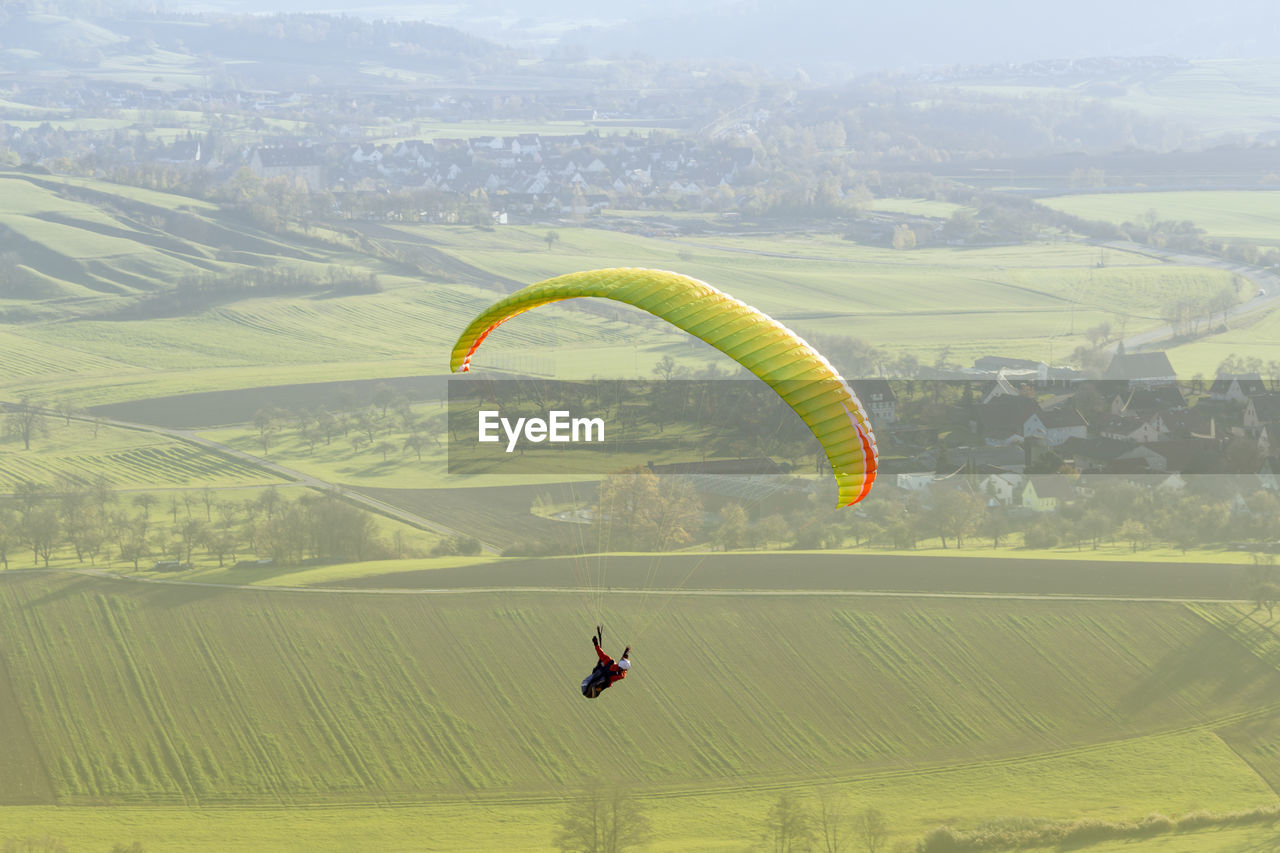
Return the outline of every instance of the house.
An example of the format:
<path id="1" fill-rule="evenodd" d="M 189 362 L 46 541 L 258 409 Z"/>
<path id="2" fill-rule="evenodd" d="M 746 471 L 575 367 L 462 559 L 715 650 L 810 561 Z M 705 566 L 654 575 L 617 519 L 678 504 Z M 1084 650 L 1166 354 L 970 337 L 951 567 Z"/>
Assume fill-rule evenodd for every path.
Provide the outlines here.
<path id="1" fill-rule="evenodd" d="M 881 379 L 851 380 L 849 383 L 856 396 L 862 403 L 874 427 L 884 424 L 889 424 L 897 422 L 896 405 L 896 396 L 888 381 Z"/>
<path id="2" fill-rule="evenodd" d="M 1023 480 L 1022 475 L 1010 472 L 1002 472 L 989 475 L 980 480 L 978 486 L 980 493 L 996 504 L 1002 506 L 1013 506 L 1016 492 Z"/>
<path id="3" fill-rule="evenodd" d="M 1117 352 L 1104 374 L 1104 379 L 1125 380 L 1131 385 L 1143 385 L 1150 386 L 1171 384 L 1176 382 L 1176 375 L 1165 352 L 1129 353 Z"/>
<path id="4" fill-rule="evenodd" d="M 311 147 L 295 146 L 297 147 L 256 148 L 251 156 L 250 167 L 255 174 L 264 180 L 282 177 L 292 180 L 302 180 L 311 191 L 323 189 L 322 167 L 316 150 Z"/>
<path id="5" fill-rule="evenodd" d="M 934 472 L 930 471 L 928 472 L 919 472 L 901 473 L 897 474 L 897 478 L 896 485 L 901 489 L 908 491 L 922 491 L 928 488 L 932 484 L 936 477 Z"/>
<path id="6" fill-rule="evenodd" d="M 1118 441 L 1143 443 L 1157 441 L 1166 436 L 1161 430 L 1163 423 L 1158 414 L 1145 417 L 1138 415 L 1124 415 L 1112 418 L 1098 429 L 1101 437 Z"/>
<path id="7" fill-rule="evenodd" d="M 1116 460 L 1136 447 L 1136 442 L 1111 438 L 1086 438 L 1070 437 L 1058 447 L 1057 452 L 1065 460 L 1074 464 L 1077 469 L 1083 471 L 1092 471 L 1105 470 Z"/>
<path id="8" fill-rule="evenodd" d="M 1258 427 L 1264 424 L 1280 422 L 1280 393 L 1263 393 L 1251 396 L 1246 405 L 1243 417 L 1243 426 L 1248 427 Z"/>
<path id="9" fill-rule="evenodd" d="M 1144 459 L 1148 470 L 1155 472 L 1201 473 L 1212 473 L 1220 469 L 1222 464 L 1222 453 L 1218 441 L 1204 439 L 1179 439 L 1156 441 L 1145 443 L 1122 455 L 1119 459 Z"/>
<path id="10" fill-rule="evenodd" d="M 985 404 L 999 396 L 1017 396 L 1020 392 L 1006 379 L 1005 371 L 1001 370 L 993 380 L 982 387 L 980 401 Z"/>
<path id="11" fill-rule="evenodd" d="M 997 356 L 983 356 L 974 361 L 974 370 L 985 373 L 1010 374 L 1028 378 L 1034 378 L 1044 382 L 1049 376 L 1049 368 L 1046 363 L 1032 360 Z"/>
<path id="12" fill-rule="evenodd" d="M 177 165 L 197 165 L 203 161 L 201 141 L 193 139 L 176 141 L 161 152 L 156 158 L 156 162 Z"/>
<path id="13" fill-rule="evenodd" d="M 1114 396 L 1111 403 L 1111 411 L 1113 415 L 1134 414 L 1146 414 L 1187 408 L 1187 402 L 1176 384 L 1151 386 L 1139 386 L 1128 389 Z"/>
<path id="14" fill-rule="evenodd" d="M 1037 402 L 1030 397 L 1001 395 L 984 404 L 977 406 L 970 422 L 971 430 L 981 436 L 987 445 L 993 446 L 1022 441 L 1024 426 L 1032 415 L 1041 411 Z"/>
<path id="15" fill-rule="evenodd" d="M 1075 487 L 1068 478 L 1062 475 L 1032 475 L 1023 490 L 1021 506 L 1036 512 L 1046 512 L 1055 510 L 1060 506 L 1074 501 L 1076 497 Z"/>
<path id="16" fill-rule="evenodd" d="M 1255 373 L 1220 376 L 1214 381 L 1210 389 L 1209 395 L 1212 400 L 1221 400 L 1242 401 L 1255 395 L 1262 395 L 1266 393 L 1266 388 L 1259 374 Z"/>
<path id="17" fill-rule="evenodd" d="M 1278 466 L 1269 459 L 1264 461 L 1258 475 L 1260 488 L 1274 492 L 1280 491 L 1280 466 Z"/>
<path id="18" fill-rule="evenodd" d="M 355 147 L 350 156 L 351 161 L 355 164 L 360 165 L 369 164 L 376 165 L 382 162 L 383 154 L 377 145 L 373 143 L 363 143 Z"/>
<path id="19" fill-rule="evenodd" d="M 1032 414 L 1024 423 L 1022 433 L 1023 437 L 1035 437 L 1041 439 L 1050 446 L 1056 446 L 1073 437 L 1082 439 L 1087 437 L 1087 421 L 1073 408 L 1064 406 L 1056 409 L 1044 410 Z"/>

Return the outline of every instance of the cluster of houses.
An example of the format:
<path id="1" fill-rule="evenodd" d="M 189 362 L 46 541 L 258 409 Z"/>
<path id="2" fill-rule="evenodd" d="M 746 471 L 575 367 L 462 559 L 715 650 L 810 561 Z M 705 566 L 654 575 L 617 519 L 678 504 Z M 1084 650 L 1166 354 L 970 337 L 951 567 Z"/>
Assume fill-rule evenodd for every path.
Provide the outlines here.
<path id="1" fill-rule="evenodd" d="M 684 139 L 653 139 L 637 135 L 602 135 L 593 131 L 580 135 L 554 136 L 527 134 L 360 144 L 340 147 L 304 146 L 257 147 L 246 153 L 246 162 L 262 179 L 282 177 L 303 181 L 310 189 L 352 189 L 367 180 L 382 188 L 429 190 L 459 195 L 485 194 L 494 211 L 511 214 L 566 213 L 576 204 L 591 212 L 607 206 L 611 197 L 626 196 L 638 201 L 651 200 L 655 206 L 668 206 L 677 199 L 712 204 L 718 187 L 732 185 L 755 160 L 752 148 L 725 144 L 700 145 Z"/>
<path id="2" fill-rule="evenodd" d="M 1117 354 L 1102 378 L 1044 379 L 1044 369 L 999 369 L 993 379 L 957 379 L 966 387 L 965 402 L 950 409 L 946 424 L 907 424 L 899 417 L 890 382 L 876 385 L 881 409 L 869 411 L 883 448 L 900 451 L 921 445 L 946 446 L 904 458 L 886 458 L 881 468 L 902 489 L 922 490 L 949 480 L 977 490 L 994 506 L 1019 506 L 1037 512 L 1051 511 L 1088 493 L 1090 483 L 1101 477 L 1119 477 L 1157 489 L 1183 490 L 1190 475 L 1231 475 L 1237 490 L 1246 493 L 1261 488 L 1280 492 L 1280 393 L 1257 374 L 1221 376 L 1209 383 L 1179 383 L 1165 353 Z"/>

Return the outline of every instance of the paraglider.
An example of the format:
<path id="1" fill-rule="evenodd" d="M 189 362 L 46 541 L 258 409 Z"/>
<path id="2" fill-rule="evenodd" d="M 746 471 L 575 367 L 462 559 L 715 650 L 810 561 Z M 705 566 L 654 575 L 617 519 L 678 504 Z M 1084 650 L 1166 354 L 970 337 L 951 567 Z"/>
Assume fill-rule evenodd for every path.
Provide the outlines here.
<path id="1" fill-rule="evenodd" d="M 592 639 L 598 661 L 589 675 L 581 683 L 582 695 L 586 698 L 597 698 L 601 692 L 626 677 L 631 667 L 629 659 L 630 646 L 627 646 L 620 658 L 616 662 L 602 649 L 602 626 L 596 626 L 596 632 Z"/>
<path id="2" fill-rule="evenodd" d="M 728 355 L 770 387 L 796 412 L 821 443 L 838 484 L 838 505 L 849 506 L 865 498 L 875 479 L 879 459 L 869 419 L 856 395 L 825 357 L 788 328 L 762 312 L 701 281 L 674 272 L 635 268 L 617 268 L 572 273 L 527 286 L 496 302 L 472 320 L 455 343 L 451 356 L 451 371 L 467 371 L 478 347 L 499 325 L 524 312 L 549 303 L 580 297 L 606 298 L 639 307 L 700 339 Z"/>

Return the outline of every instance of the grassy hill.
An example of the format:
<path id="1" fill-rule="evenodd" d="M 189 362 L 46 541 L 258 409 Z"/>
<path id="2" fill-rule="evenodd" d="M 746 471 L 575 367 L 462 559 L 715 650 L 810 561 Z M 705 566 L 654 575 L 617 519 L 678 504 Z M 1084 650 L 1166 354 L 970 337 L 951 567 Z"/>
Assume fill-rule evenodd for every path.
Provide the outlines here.
<path id="1" fill-rule="evenodd" d="M 1213 239 L 1244 241 L 1263 246 L 1273 246 L 1280 242 L 1280 191 L 1193 191 L 1189 192 L 1154 192 L 1083 194 L 1044 199 L 1042 204 L 1082 218 L 1103 220 L 1121 224 L 1127 221 L 1139 223 L 1145 221 L 1148 211 L 1154 210 L 1160 220 L 1189 220 L 1205 230 L 1206 236 Z"/>
<path id="2" fill-rule="evenodd" d="M 83 180 L 0 171 L 0 364 L 0 399 L 30 393 L 37 396 L 66 395 L 80 406 L 197 390 L 234 389 L 321 379 L 396 376 L 447 371 L 447 351 L 457 330 L 496 295 L 494 278 L 451 256 L 443 256 L 446 268 L 426 272 L 346 233 L 318 230 L 311 235 L 266 233 L 235 214 L 189 197 Z M 555 308 L 530 319 L 506 338 L 514 346 L 545 352 L 547 345 L 625 350 L 628 363 L 635 363 L 636 330 L 621 322 L 578 314 L 571 324 Z M 645 329 L 638 343 L 675 337 Z M 368 279 L 376 278 L 378 292 L 362 292 Z M 508 356 L 507 368 L 522 368 L 521 358 Z"/>
<path id="3" fill-rule="evenodd" d="M 484 305 L 513 286 L 569 271 L 619 265 L 674 268 L 722 287 L 805 333 L 857 337 L 892 354 L 911 354 L 928 364 L 944 353 L 953 364 L 991 353 L 1058 359 L 1086 341 L 1085 330 L 1106 321 L 1131 333 L 1160 323 L 1161 308 L 1173 299 L 1206 297 L 1232 281 L 1226 270 L 1165 266 L 1144 255 L 1111 252 L 1103 269 L 1091 247 L 1066 244 L 897 252 L 860 246 L 831 235 L 754 236 L 728 235 L 667 239 L 594 229 L 574 229 L 548 250 L 543 230 L 529 228 L 367 227 L 361 235 L 320 228 L 306 234 L 265 232 L 230 211 L 187 197 L 84 180 L 6 172 L 0 176 L 0 252 L 8 260 L 0 279 L 0 359 L 10 368 L 0 379 L 0 397 L 66 395 L 87 406 L 198 390 L 225 390 L 343 378 L 375 378 L 441 372 L 455 333 Z M 670 354 L 691 365 L 706 364 L 708 355 L 643 314 L 551 306 L 513 322 L 487 343 L 479 366 L 562 376 L 647 375 L 659 357 Z M 373 277 L 379 292 L 353 292 L 346 279 L 368 282 Z"/>
<path id="4" fill-rule="evenodd" d="M 618 780 L 655 799 L 655 819 L 671 797 L 730 788 L 767 809 L 768 790 L 827 779 L 889 799 L 912 832 L 942 818 L 971 825 L 983 818 L 1015 814 L 1059 819 L 1083 814 L 1128 815 L 1146 808 L 1231 810 L 1267 805 L 1276 800 L 1248 764 L 1211 733 L 1266 720 L 1280 706 L 1280 678 L 1255 628 L 1230 607 L 1041 600 L 852 599 L 811 596 L 633 598 L 612 603 L 611 635 L 636 643 L 636 672 L 598 703 L 583 702 L 575 686 L 591 659 L 577 593 L 314 594 L 117 583 L 25 572 L 0 579 L 1 662 L 8 675 L 0 692 L 0 719 L 23 722 L 31 736 L 0 750 L 0 800 L 7 803 L 300 804 L 561 798 L 590 776 Z M 678 828 L 688 807 L 670 799 L 674 823 L 662 830 L 733 839 L 724 824 Z M 1025 773 L 1046 773 L 1046 785 L 1029 791 Z M 986 793 L 977 799 L 967 787 L 981 779 Z"/>

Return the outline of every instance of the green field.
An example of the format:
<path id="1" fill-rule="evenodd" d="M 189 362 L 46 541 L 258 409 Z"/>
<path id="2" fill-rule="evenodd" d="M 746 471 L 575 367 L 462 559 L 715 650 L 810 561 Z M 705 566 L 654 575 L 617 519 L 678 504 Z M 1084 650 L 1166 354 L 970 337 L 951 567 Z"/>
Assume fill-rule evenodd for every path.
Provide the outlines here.
<path id="1" fill-rule="evenodd" d="M 764 816 L 782 790 L 813 804 L 821 787 L 884 811 L 903 850 L 939 824 L 966 831 L 1002 819 L 1127 821 L 1203 810 L 1218 815 L 1280 804 L 1280 648 L 1270 624 L 1234 605 L 1191 602 L 1237 596 L 1249 555 L 1102 548 L 1096 565 L 1063 548 L 1041 562 L 1008 547 L 882 552 L 632 555 L 534 560 L 424 556 L 441 537 L 379 516 L 376 533 L 412 559 L 301 566 L 218 563 L 197 545 L 194 569 L 175 575 L 133 571 L 112 543 L 95 563 L 118 575 L 85 575 L 69 544 L 53 555 L 51 571 L 31 571 L 32 547 L 12 544 L 13 571 L 0 574 L 0 730 L 19 735 L 0 739 L 0 840 L 51 835 L 86 851 L 138 840 L 151 850 L 549 849 L 566 802 L 592 777 L 615 781 L 634 791 L 656 828 L 651 850 L 738 851 L 759 843 Z M 1207 297 L 1232 279 L 1223 270 L 1169 266 L 1143 255 L 1069 243 L 899 252 L 856 245 L 833 234 L 667 238 L 567 227 L 548 249 L 545 228 L 387 227 L 266 234 L 207 202 L 91 181 L 0 173 L 0 235 L 25 258 L 21 293 L 0 300 L 0 398 L 95 404 L 306 382 L 441 375 L 455 334 L 475 312 L 513 286 L 576 270 L 619 265 L 675 268 L 720 286 L 804 332 L 857 337 L 889 352 L 965 364 L 984 354 L 1063 358 L 1104 320 L 1133 333 L 1155 325 L 1170 299 Z M 334 434 L 332 443 L 307 447 L 288 414 L 268 453 L 251 425 L 208 431 L 210 437 L 330 482 L 340 482 L 498 547 L 564 532 L 566 526 L 531 511 L 535 502 L 560 508 L 585 500 L 591 488 L 526 480 L 515 486 L 450 477 L 434 443 L 417 460 L 393 411 L 370 448 Z M 216 487 L 216 502 L 242 508 L 278 477 L 163 434 L 53 419 L 29 452 L 11 437 L 0 442 L 0 492 L 63 475 L 161 494 L 153 537 L 173 543 L 184 489 Z M 504 326 L 476 359 L 478 369 L 571 377 L 648 375 L 664 354 L 694 368 L 715 357 L 649 317 L 551 306 Z M 154 316 L 133 308 L 187 276 L 288 269 L 320 281 L 335 265 L 378 278 L 378 293 L 307 292 L 223 300 Z M 612 642 L 636 644 L 633 677 L 593 704 L 575 691 L 591 660 L 585 636 L 603 612 Z M 1264 824 L 1126 842 L 1123 850 L 1246 850 L 1275 834 Z M 1266 318 L 1199 346 L 1280 345 Z M 879 213 L 946 217 L 949 205 L 897 199 Z M 1188 601 L 1057 599 L 1094 594 Z M 131 495 L 114 508 L 140 512 Z M 418 403 L 419 422 L 439 407 Z M 376 443 L 395 440 L 384 461 Z"/>
<path id="2" fill-rule="evenodd" d="M 826 235 L 776 238 L 728 236 L 662 239 L 595 231 L 568 232 L 548 252 L 543 230 L 515 228 L 469 233 L 464 229 L 404 227 L 403 233 L 443 250 L 465 255 L 472 264 L 503 277 L 527 283 L 576 270 L 615 266 L 646 266 L 677 270 L 719 286 L 803 332 L 855 337 L 894 353 L 911 352 L 928 364 L 944 346 L 954 362 L 967 365 L 983 354 L 1005 354 L 1048 359 L 1055 351 L 1059 358 L 1085 342 L 1085 329 L 1102 323 L 1125 324 L 1128 333 L 1160 325 L 1160 308 L 1176 298 L 1202 298 L 1233 281 L 1227 272 L 1209 268 L 1165 266 L 1139 254 L 1112 252 L 1105 268 L 1098 268 L 1097 248 L 1066 243 L 980 249 L 923 249 L 906 253 L 863 247 Z M 519 346 L 504 340 L 505 329 L 485 345 L 491 353 Z M 566 357 L 558 359 L 558 372 L 564 374 Z"/>
<path id="3" fill-rule="evenodd" d="M 50 488 L 60 476 L 86 486 L 103 478 L 115 488 L 137 489 L 150 487 L 255 485 L 281 482 L 281 477 L 252 465 L 223 456 L 189 443 L 150 432 L 101 425 L 96 428 L 91 422 L 75 419 L 66 424 L 62 418 L 50 417 L 46 419 L 48 435 L 35 438 L 31 450 L 23 450 L 21 442 L 15 438 L 0 439 L 0 492 L 11 492 L 17 483 L 30 481 Z"/>
<path id="4" fill-rule="evenodd" d="M 951 363 L 967 364 L 980 355 L 1003 354 L 1058 360 L 1086 341 L 1085 330 L 1105 322 L 1131 333 L 1160 324 L 1161 309 L 1174 299 L 1207 297 L 1232 281 L 1225 270 L 1166 266 L 1138 253 L 1111 252 L 1100 269 L 1095 248 L 1069 244 L 899 252 L 859 246 L 829 234 L 752 237 L 728 235 L 665 239 L 592 229 L 567 229 L 548 252 L 544 229 L 429 226 L 371 229 L 380 255 L 345 248 L 353 238 L 333 231 L 267 235 L 207 204 L 164 193 L 9 172 L 1 174 L 0 219 L 27 262 L 18 269 L 29 298 L 0 305 L 14 319 L 0 334 L 0 357 L 14 368 L 0 377 L 0 396 L 69 394 L 83 405 L 152 397 L 183 390 L 207 390 L 313 381 L 318 378 L 389 376 L 441 371 L 454 336 L 472 315 L 506 288 L 570 271 L 608 266 L 674 268 L 718 285 L 805 333 L 856 337 L 893 355 L 909 353 L 930 364 L 945 350 Z M 669 354 L 694 367 L 707 357 L 671 330 L 625 308 L 615 318 L 554 305 L 512 323 L 486 345 L 477 366 L 566 377 L 647 375 L 658 358 Z M 118 311 L 186 276 L 285 270 L 321 282 L 335 266 L 377 276 L 384 292 L 356 296 L 321 292 L 217 302 L 184 313 L 135 317 Z M 418 275 L 390 255 L 421 258 L 435 273 Z"/>
<path id="5" fill-rule="evenodd" d="M 1229 329 L 1225 332 L 1170 348 L 1168 354 L 1171 363 L 1180 376 L 1192 376 L 1198 373 L 1208 377 L 1214 376 L 1217 366 L 1232 355 L 1248 358 L 1258 358 L 1265 365 L 1276 360 L 1280 350 L 1280 312 L 1270 312 L 1232 321 Z M 1264 375 L 1270 375 L 1274 368 L 1264 367 Z"/>
<path id="6" fill-rule="evenodd" d="M 1232 136 L 1269 133 L 1280 129 L 1276 117 L 1280 110 L 1280 96 L 1275 87 L 1277 63 L 1275 59 L 1262 57 L 1238 59 L 1200 59 L 1191 61 L 1187 67 L 1153 73 L 1139 72 L 1127 78 L 1106 81 L 1106 92 L 1100 96 L 1092 80 L 1060 86 L 1021 83 L 1003 84 L 984 81 L 959 85 L 967 91 L 1013 97 L 1064 94 L 1075 97 L 1097 98 L 1119 108 L 1173 120 L 1196 128 L 1199 132 L 1212 136 Z"/>
<path id="7" fill-rule="evenodd" d="M 1231 241 L 1243 241 L 1266 246 L 1280 245 L 1280 191 L 1208 191 L 1087 194 L 1055 197 L 1042 200 L 1045 205 L 1082 218 L 1101 220 L 1121 224 L 1126 221 L 1142 223 L 1153 209 L 1159 220 L 1189 220 L 1202 229 L 1208 238 Z"/>
<path id="8" fill-rule="evenodd" d="M 159 841 L 164 832 L 181 831 L 186 849 L 203 849 L 221 831 L 222 850 L 298 844 L 411 847 L 411 822 L 430 818 L 442 848 L 466 847 L 465 826 L 500 809 L 515 819 L 485 823 L 486 845 L 546 850 L 564 799 L 592 775 L 622 781 L 644 797 L 662 849 L 734 849 L 750 842 L 780 785 L 809 797 L 822 782 L 889 813 L 897 838 L 916 838 L 941 822 L 963 829 L 999 817 L 1131 819 L 1150 812 L 1229 811 L 1272 805 L 1277 797 L 1254 769 L 1255 755 L 1232 751 L 1233 731 L 1270 720 L 1280 701 L 1280 673 L 1247 628 L 1226 631 L 1242 614 L 1222 607 L 1106 602 L 698 596 L 611 604 L 611 633 L 637 644 L 634 678 L 590 705 L 574 689 L 585 663 L 582 602 L 577 594 L 327 595 L 127 584 L 37 573 L 12 573 L 0 580 L 0 617 L 8 627 L 0 658 L 8 677 L 0 694 L 0 718 L 25 725 L 30 735 L 0 749 L 0 797 L 8 803 L 76 805 L 71 810 L 5 809 L 5 835 L 51 834 L 73 841 Z M 707 680 L 725 654 L 734 658 L 734 678 Z M 327 806 L 296 809 L 271 828 L 272 805 Z M 173 807 L 96 809 L 106 803 Z M 503 665 L 516 648 L 519 666 Z M 371 811 L 370 803 L 405 805 Z"/>

